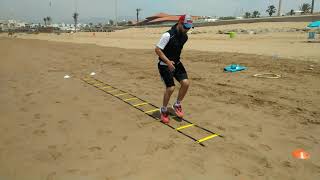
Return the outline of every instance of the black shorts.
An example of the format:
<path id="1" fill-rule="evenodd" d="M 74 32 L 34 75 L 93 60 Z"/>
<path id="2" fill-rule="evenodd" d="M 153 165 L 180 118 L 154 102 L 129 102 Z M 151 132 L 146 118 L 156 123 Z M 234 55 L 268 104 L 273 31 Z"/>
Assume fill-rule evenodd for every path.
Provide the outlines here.
<path id="1" fill-rule="evenodd" d="M 185 79 L 188 79 L 188 76 L 186 71 L 182 63 L 180 62 L 174 65 L 175 69 L 172 73 L 169 69 L 168 66 L 164 65 L 160 65 L 160 63 L 158 63 L 158 67 L 160 75 L 166 86 L 166 87 L 170 87 L 175 86 L 173 77 L 179 82 Z"/>

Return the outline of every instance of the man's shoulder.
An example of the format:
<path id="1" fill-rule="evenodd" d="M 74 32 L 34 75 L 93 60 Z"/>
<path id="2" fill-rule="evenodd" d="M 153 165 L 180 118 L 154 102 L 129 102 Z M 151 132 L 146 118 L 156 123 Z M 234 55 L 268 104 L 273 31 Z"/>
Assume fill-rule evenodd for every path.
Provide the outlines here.
<path id="1" fill-rule="evenodd" d="M 170 33 L 166 32 L 162 34 L 161 38 L 164 39 L 170 39 L 171 36 Z"/>

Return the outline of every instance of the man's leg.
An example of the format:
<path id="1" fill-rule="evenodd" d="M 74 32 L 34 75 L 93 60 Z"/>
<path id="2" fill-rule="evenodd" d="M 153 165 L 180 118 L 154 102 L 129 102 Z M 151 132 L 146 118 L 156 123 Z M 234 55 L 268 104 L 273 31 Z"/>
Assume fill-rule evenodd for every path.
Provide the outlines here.
<path id="1" fill-rule="evenodd" d="M 175 86 L 173 78 L 173 73 L 171 72 L 170 71 L 168 67 L 163 65 L 158 64 L 159 71 L 162 79 L 164 82 L 166 87 L 163 98 L 163 105 L 160 110 L 160 118 L 163 123 L 169 123 L 170 117 L 169 119 L 169 114 L 167 108 L 168 103 L 173 92 L 175 88 Z"/>
<path id="2" fill-rule="evenodd" d="M 180 82 L 181 86 L 179 90 L 178 96 L 176 101 L 173 106 L 173 110 L 174 109 L 177 116 L 181 118 L 183 118 L 184 114 L 182 110 L 181 102 L 184 98 L 188 90 L 189 86 L 189 82 L 187 73 L 182 63 L 179 63 L 176 67 L 176 71 L 175 78 Z"/>
<path id="3" fill-rule="evenodd" d="M 180 81 L 181 86 L 179 90 L 177 101 L 180 102 L 182 101 L 185 96 L 187 92 L 189 87 L 189 83 L 188 79 L 185 79 Z"/>
<path id="4" fill-rule="evenodd" d="M 168 103 L 173 92 L 174 92 L 175 86 L 170 86 L 172 87 L 167 87 L 164 93 L 163 102 L 163 107 L 167 107 Z"/>

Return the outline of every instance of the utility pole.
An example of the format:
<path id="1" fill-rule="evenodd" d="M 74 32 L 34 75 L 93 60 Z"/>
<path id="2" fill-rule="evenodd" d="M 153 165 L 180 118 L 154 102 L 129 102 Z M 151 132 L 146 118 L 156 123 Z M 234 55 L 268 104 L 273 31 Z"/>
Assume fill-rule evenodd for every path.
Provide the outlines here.
<path id="1" fill-rule="evenodd" d="M 115 25 L 118 26 L 118 16 L 117 18 L 118 14 L 118 2 L 117 1 L 119 0 L 115 0 Z"/>
<path id="2" fill-rule="evenodd" d="M 311 14 L 313 14 L 314 8 L 314 0 L 312 0 L 312 3 Z"/>
<path id="3" fill-rule="evenodd" d="M 282 0 L 279 0 L 278 12 L 278 16 L 281 16 L 281 12 Z"/>
<path id="4" fill-rule="evenodd" d="M 142 9 L 141 8 L 137 8 L 136 11 L 137 21 L 137 25 L 139 22 L 139 13 Z"/>
<path id="5" fill-rule="evenodd" d="M 78 10 L 78 1 L 76 0 L 74 1 L 75 5 L 75 11 L 77 14 Z"/>

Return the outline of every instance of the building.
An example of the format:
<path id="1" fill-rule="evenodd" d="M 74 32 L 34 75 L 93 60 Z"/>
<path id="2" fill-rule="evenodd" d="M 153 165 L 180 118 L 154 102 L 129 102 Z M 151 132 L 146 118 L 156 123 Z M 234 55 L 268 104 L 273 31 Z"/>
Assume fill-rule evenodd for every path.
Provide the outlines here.
<path id="1" fill-rule="evenodd" d="M 148 17 L 145 20 L 135 24 L 133 25 L 172 25 L 176 23 L 179 19 L 181 15 L 171 15 L 164 13 L 158 13 L 158 14 Z M 196 20 L 200 17 L 198 16 L 192 16 L 193 20 Z"/>
<path id="2" fill-rule="evenodd" d="M 26 27 L 26 23 L 22 22 L 19 22 L 15 20 L 0 20 L 0 29 L 3 31 L 13 30 L 15 29 L 24 28 Z"/>
<path id="3" fill-rule="evenodd" d="M 302 15 L 304 12 L 305 11 L 297 10 L 295 12 L 294 10 L 294 15 Z"/>

